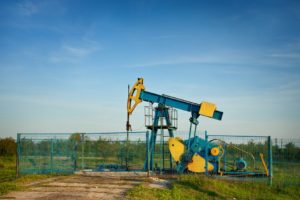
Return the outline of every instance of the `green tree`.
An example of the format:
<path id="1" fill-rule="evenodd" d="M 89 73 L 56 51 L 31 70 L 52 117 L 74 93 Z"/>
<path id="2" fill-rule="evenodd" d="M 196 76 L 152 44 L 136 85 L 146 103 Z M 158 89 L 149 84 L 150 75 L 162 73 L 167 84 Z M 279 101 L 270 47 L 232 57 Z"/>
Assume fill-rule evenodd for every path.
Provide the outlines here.
<path id="1" fill-rule="evenodd" d="M 285 150 L 286 158 L 288 158 L 288 160 L 293 161 L 297 160 L 296 159 L 297 154 L 299 151 L 297 147 L 296 147 L 294 143 L 290 142 L 285 145 Z"/>
<path id="2" fill-rule="evenodd" d="M 70 135 L 69 140 L 73 141 L 77 141 L 79 143 L 81 140 L 81 133 L 74 133 Z"/>
<path id="3" fill-rule="evenodd" d="M 0 156 L 11 156 L 16 155 L 16 142 L 13 138 L 9 137 L 7 138 L 0 138 Z"/>

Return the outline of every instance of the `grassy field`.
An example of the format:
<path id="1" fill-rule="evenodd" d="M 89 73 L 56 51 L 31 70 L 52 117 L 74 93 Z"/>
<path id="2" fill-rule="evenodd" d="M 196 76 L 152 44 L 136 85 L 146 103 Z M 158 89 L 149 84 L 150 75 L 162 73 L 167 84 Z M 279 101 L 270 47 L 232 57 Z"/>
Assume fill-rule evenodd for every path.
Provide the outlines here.
<path id="1" fill-rule="evenodd" d="M 129 199 L 177 199 L 299 199 L 300 193 L 300 163 L 278 163 L 273 166 L 274 172 L 273 185 L 271 186 L 264 182 L 245 182 L 211 178 L 200 175 L 182 175 L 172 180 L 170 187 L 163 189 L 153 188 L 149 187 L 149 183 L 147 182 L 135 187 L 128 192 L 126 198 Z M 15 167 L 15 157 L 0 157 L 0 196 L 10 191 L 24 189 L 26 188 L 26 184 L 29 183 L 54 176 L 55 175 L 25 175 L 19 178 L 16 178 Z"/>
<path id="2" fill-rule="evenodd" d="M 252 181 L 246 182 L 245 181 L 221 180 L 198 175 L 182 175 L 172 182 L 170 187 L 165 189 L 153 188 L 149 187 L 147 183 L 138 186 L 129 191 L 127 195 L 127 199 L 163 199 L 168 200 L 185 199 L 280 199 L 284 200 L 289 199 L 299 199 L 300 195 L 299 186 L 300 188 L 300 164 L 283 163 L 274 165 L 274 177 L 272 186 L 270 186 L 264 182 L 256 182 Z"/>
<path id="3" fill-rule="evenodd" d="M 0 196 L 9 192 L 10 191 L 22 189 L 26 188 L 26 184 L 35 181 L 51 177 L 52 175 L 25 175 L 19 178 L 16 177 L 16 172 L 15 157 L 0 157 Z"/>

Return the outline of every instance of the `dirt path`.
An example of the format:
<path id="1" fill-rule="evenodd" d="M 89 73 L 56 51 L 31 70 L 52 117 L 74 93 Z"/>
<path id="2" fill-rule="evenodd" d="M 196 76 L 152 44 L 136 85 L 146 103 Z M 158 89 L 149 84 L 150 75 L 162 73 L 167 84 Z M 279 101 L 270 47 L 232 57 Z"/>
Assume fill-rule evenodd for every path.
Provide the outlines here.
<path id="1" fill-rule="evenodd" d="M 1 197 L 0 199 L 9 199 L 26 200 L 30 199 L 39 200 L 57 200 L 61 199 L 68 200 L 78 200 L 101 199 L 122 199 L 127 191 L 131 188 L 145 180 L 145 177 L 136 177 L 132 178 L 126 177 L 104 176 L 86 175 L 75 175 L 75 176 L 52 179 L 31 185 L 27 190 L 22 191 L 18 191 L 12 192 L 6 195 Z"/>

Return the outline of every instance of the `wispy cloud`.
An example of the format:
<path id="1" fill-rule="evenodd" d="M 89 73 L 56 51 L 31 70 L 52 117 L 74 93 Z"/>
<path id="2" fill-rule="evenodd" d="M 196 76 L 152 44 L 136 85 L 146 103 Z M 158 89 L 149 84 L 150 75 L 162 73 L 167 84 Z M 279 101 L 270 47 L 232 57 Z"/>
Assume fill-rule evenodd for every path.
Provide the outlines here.
<path id="1" fill-rule="evenodd" d="M 298 51 L 286 52 L 276 52 L 266 53 L 262 51 L 255 51 L 241 50 L 237 51 L 228 49 L 228 50 L 212 52 L 202 53 L 197 54 L 175 55 L 169 57 L 165 56 L 161 58 L 153 59 L 136 64 L 131 65 L 131 67 L 155 67 L 176 65 L 193 64 L 206 65 L 225 66 L 231 66 L 235 72 L 235 67 L 247 67 L 251 66 L 264 67 L 284 68 L 293 67 L 286 60 L 292 61 L 292 60 L 296 61 L 300 58 L 300 54 Z"/>
<path id="2" fill-rule="evenodd" d="M 300 53 L 279 53 L 275 54 L 271 54 L 271 57 L 278 58 L 285 58 L 296 59 L 300 59 Z"/>
<path id="3" fill-rule="evenodd" d="M 66 45 L 65 45 L 61 48 L 64 50 L 71 56 L 78 57 L 83 57 L 89 54 L 95 50 L 94 48 L 88 48 L 74 47 Z"/>
<path id="4" fill-rule="evenodd" d="M 55 63 L 60 62 L 73 62 L 71 63 L 77 62 L 87 57 L 93 53 L 101 49 L 101 47 L 98 43 L 98 42 L 91 40 L 84 39 L 79 43 L 81 44 L 76 43 L 76 44 L 67 43 L 63 43 L 56 52 L 52 53 L 50 57 L 50 61 Z"/>
<path id="5" fill-rule="evenodd" d="M 8 8 L 9 13 L 13 15 L 17 15 L 29 17 L 40 13 L 45 14 L 55 15 L 64 13 L 67 7 L 65 5 L 65 1 L 61 0 L 42 1 L 30 0 L 23 0 L 25 1 L 20 1 L 17 3 L 13 3 L 11 7 Z"/>
<path id="6" fill-rule="evenodd" d="M 285 41 L 281 46 L 273 49 L 271 49 L 269 56 L 269 57 L 277 59 L 300 59 L 300 37 L 295 37 L 297 38 L 288 39 L 288 40 L 284 38 L 278 38 Z"/>
<path id="7" fill-rule="evenodd" d="M 187 64 L 214 63 L 228 63 L 228 60 L 226 61 L 219 57 L 215 56 L 206 55 L 192 56 L 187 56 L 184 55 L 180 56 L 176 56 L 169 58 L 164 58 L 160 60 L 153 61 L 137 64 L 131 66 L 138 67 L 150 67 L 166 65 L 170 65 Z"/>
<path id="8" fill-rule="evenodd" d="M 18 3 L 16 6 L 16 8 L 19 14 L 27 16 L 30 16 L 39 12 L 40 8 L 38 3 L 34 3 L 31 1 L 25 1 Z"/>
<path id="9" fill-rule="evenodd" d="M 227 65 L 243 65 L 247 63 L 248 64 L 252 62 L 253 64 L 253 55 L 250 55 L 246 53 L 236 52 L 232 52 L 228 51 L 226 52 L 213 52 L 202 54 L 178 55 L 180 56 L 176 55 L 170 57 L 166 57 L 159 59 L 155 61 L 151 61 L 132 65 L 134 67 L 147 67 L 164 66 L 168 65 L 189 64 L 206 64 Z M 257 57 L 254 58 L 257 59 Z"/>
<path id="10" fill-rule="evenodd" d="M 52 99 L 46 96 L 40 95 L 20 95 L 10 94 L 8 95 L 0 95 L 0 100 L 4 102 L 4 101 L 17 102 L 30 103 L 36 105 L 49 106 L 54 107 L 74 109 L 88 109 L 90 110 L 97 107 L 97 106 L 98 105 L 91 101 L 87 103 L 83 103 L 82 101 L 71 101 L 73 102 L 68 101 L 66 97 L 58 98 L 54 98 Z"/>
<path id="11" fill-rule="evenodd" d="M 177 38 L 180 36 L 176 35 L 160 35 L 158 36 L 154 36 L 153 39 L 170 39 Z"/>

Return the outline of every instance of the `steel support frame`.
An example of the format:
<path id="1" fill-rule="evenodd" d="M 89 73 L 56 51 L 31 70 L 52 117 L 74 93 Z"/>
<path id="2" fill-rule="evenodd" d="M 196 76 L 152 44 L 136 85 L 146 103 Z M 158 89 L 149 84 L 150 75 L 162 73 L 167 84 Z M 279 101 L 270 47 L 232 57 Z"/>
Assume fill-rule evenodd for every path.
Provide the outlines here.
<path id="1" fill-rule="evenodd" d="M 169 113 L 168 108 L 161 104 L 159 104 L 158 107 L 155 108 L 155 113 L 154 115 L 153 124 L 150 137 L 149 146 L 150 161 L 148 166 L 148 157 L 146 157 L 146 162 L 145 160 L 144 168 L 147 170 L 152 170 L 154 169 L 153 164 L 154 166 L 154 156 L 155 150 L 156 140 L 158 129 L 160 129 L 159 125 L 158 125 L 160 117 L 164 118 L 166 121 L 167 126 L 170 127 L 172 126 L 171 121 L 169 117 Z M 174 134 L 172 128 L 168 128 L 169 136 L 170 137 L 174 137 Z M 172 160 L 170 156 L 170 166 L 172 166 Z"/>

